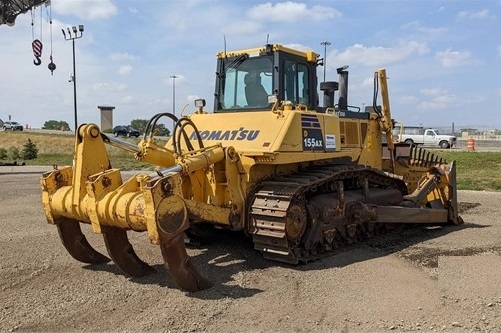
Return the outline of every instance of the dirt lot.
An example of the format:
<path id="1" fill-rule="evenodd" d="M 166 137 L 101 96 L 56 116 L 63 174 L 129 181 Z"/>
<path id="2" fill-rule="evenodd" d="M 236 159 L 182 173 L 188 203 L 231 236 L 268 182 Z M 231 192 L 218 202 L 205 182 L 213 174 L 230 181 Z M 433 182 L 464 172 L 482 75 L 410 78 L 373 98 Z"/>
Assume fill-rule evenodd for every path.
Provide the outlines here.
<path id="1" fill-rule="evenodd" d="M 204 246 L 188 251 L 200 271 L 215 284 L 211 289 L 191 294 L 176 289 L 165 273 L 159 247 L 150 244 L 145 234 L 129 233 L 138 255 L 156 269 L 157 273 L 146 278 L 132 279 L 122 275 L 113 263 L 91 266 L 77 262 L 66 252 L 59 240 L 56 227 L 46 223 L 41 206 L 39 183 L 41 168 L 23 167 L 0 167 L 0 332 L 307 332 L 501 332 L 501 193 L 459 191 L 465 225 L 440 228 L 410 228 L 375 238 L 368 243 L 356 245 L 333 257 L 297 267 L 278 264 L 264 260 L 252 248 L 252 244 L 240 234 L 222 232 L 211 234 Z M 101 236 L 90 233 L 90 226 L 84 226 L 91 244 L 102 253 L 106 253 Z"/>

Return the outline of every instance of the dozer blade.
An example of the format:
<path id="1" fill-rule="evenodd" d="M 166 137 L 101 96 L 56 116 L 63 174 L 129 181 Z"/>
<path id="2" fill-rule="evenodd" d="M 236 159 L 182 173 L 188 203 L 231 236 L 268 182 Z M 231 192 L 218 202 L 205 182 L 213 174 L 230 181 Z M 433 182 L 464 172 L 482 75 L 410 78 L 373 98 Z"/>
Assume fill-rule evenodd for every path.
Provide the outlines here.
<path id="1" fill-rule="evenodd" d="M 161 250 L 165 263 L 167 269 L 170 273 L 172 278 L 178 285 L 182 289 L 190 292 L 194 292 L 210 288 L 213 285 L 201 275 L 196 269 L 186 251 L 185 242 L 184 243 L 185 235 L 183 231 L 166 242 L 162 242 L 162 236 L 160 233 L 161 245 L 160 244 Z"/>
<path id="2" fill-rule="evenodd" d="M 95 250 L 88 242 L 85 236 L 82 232 L 78 221 L 70 219 L 65 219 L 56 223 L 60 237 L 64 246 L 72 257 L 81 262 L 92 264 L 97 264 L 109 262 L 111 260 Z"/>
<path id="3" fill-rule="evenodd" d="M 118 228 L 110 227 L 103 230 L 103 235 L 108 253 L 116 265 L 125 273 L 131 276 L 136 277 L 154 274 L 156 272 L 154 268 L 150 266 L 139 258 L 128 240 L 126 231 Z"/>

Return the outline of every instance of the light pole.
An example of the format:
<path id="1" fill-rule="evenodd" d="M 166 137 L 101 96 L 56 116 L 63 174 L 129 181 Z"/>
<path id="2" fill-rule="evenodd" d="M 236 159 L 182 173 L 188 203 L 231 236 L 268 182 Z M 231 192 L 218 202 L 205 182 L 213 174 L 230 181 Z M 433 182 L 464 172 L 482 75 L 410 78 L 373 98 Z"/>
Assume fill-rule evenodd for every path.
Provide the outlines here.
<path id="1" fill-rule="evenodd" d="M 76 84 L 76 73 L 75 50 L 75 39 L 78 39 L 82 37 L 84 29 L 84 25 L 74 26 L 71 29 L 67 27 L 68 36 L 63 28 L 62 31 L 64 37 L 66 41 L 72 40 L 73 60 L 73 73 L 70 77 L 69 82 L 73 82 L 74 98 L 74 128 L 76 134 L 78 124 L 77 119 L 77 107 Z"/>
<path id="2" fill-rule="evenodd" d="M 330 45 L 332 44 L 328 41 L 324 41 L 320 43 L 320 44 L 324 46 L 324 51 L 323 72 L 323 80 L 325 83 L 326 75 L 326 49 L 328 45 Z"/>
<path id="3" fill-rule="evenodd" d="M 173 114 L 175 117 L 175 81 L 178 76 L 174 75 L 173 75 L 169 77 L 172 78 L 173 82 L 173 90 L 172 94 L 173 104 Z M 174 132 L 175 121 L 173 121 L 173 130 Z"/>

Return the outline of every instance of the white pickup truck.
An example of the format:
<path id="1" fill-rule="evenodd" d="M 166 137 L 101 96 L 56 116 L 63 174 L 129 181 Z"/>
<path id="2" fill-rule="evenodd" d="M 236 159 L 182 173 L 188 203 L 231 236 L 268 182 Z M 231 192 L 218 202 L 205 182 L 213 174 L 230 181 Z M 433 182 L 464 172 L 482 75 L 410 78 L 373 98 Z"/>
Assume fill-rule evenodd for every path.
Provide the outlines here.
<path id="1" fill-rule="evenodd" d="M 434 129 L 423 129 L 421 134 L 406 134 L 404 130 L 403 133 L 398 133 L 398 142 L 412 143 L 422 145 L 430 146 L 439 147 L 444 149 L 451 148 L 456 145 L 457 137 L 448 135 L 443 135 L 439 134 L 438 130 Z"/>

